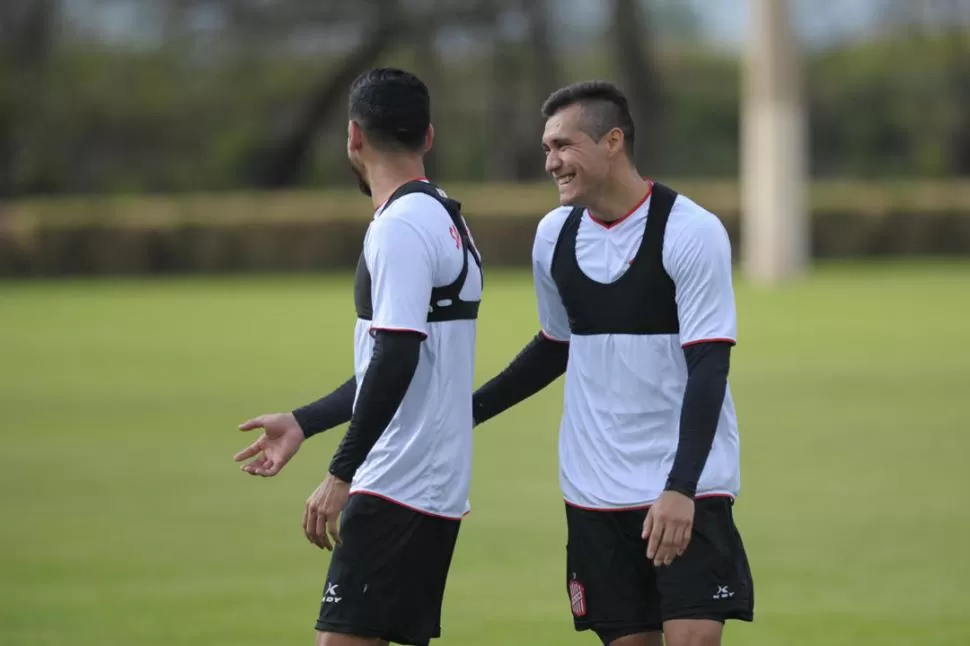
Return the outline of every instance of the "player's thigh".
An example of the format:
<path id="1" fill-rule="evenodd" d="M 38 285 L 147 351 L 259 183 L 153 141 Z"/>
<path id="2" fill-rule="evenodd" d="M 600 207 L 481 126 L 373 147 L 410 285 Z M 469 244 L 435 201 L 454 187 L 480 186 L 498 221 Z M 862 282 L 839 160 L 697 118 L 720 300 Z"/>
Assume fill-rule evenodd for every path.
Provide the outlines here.
<path id="1" fill-rule="evenodd" d="M 717 623 L 732 619 L 747 621 L 753 620 L 754 588 L 747 557 L 740 535 L 734 523 L 731 499 L 716 497 L 696 500 L 693 532 L 687 549 L 668 566 L 656 568 L 656 578 L 661 600 L 662 616 L 665 623 L 674 620 L 706 620 Z M 702 624 L 709 626 L 703 630 L 705 635 L 714 630 L 714 625 Z"/>
<path id="2" fill-rule="evenodd" d="M 595 511 L 566 506 L 568 536 L 567 540 L 566 589 L 576 630 L 593 630 L 605 644 L 616 643 L 622 638 L 661 630 L 661 606 L 652 570 L 646 558 L 646 545 L 640 536 L 644 513 Z"/>

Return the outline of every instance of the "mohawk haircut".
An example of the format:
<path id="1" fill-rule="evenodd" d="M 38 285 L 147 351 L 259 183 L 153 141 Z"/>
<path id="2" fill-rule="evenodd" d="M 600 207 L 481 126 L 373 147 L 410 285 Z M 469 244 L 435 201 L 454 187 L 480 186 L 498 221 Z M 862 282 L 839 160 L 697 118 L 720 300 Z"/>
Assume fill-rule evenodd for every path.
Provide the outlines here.
<path id="1" fill-rule="evenodd" d="M 430 123 L 430 97 L 426 85 L 414 74 L 395 68 L 376 68 L 359 75 L 351 85 L 349 96 L 349 117 L 360 125 L 370 142 L 378 149 L 389 152 L 418 152 L 422 149 Z"/>
<path id="2" fill-rule="evenodd" d="M 578 104 L 582 109 L 581 129 L 594 140 L 598 141 L 614 127 L 623 131 L 626 154 L 633 159 L 635 136 L 635 129 L 627 98 L 615 85 L 605 81 L 583 81 L 561 88 L 552 93 L 541 106 L 542 115 L 547 119 L 566 108 Z"/>

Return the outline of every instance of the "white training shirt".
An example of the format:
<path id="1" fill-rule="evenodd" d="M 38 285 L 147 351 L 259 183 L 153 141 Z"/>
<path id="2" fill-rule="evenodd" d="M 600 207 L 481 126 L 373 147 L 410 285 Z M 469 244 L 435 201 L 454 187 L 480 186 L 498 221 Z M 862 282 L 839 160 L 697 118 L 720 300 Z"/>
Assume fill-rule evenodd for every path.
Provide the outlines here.
<path id="1" fill-rule="evenodd" d="M 374 345 L 371 329 L 418 331 L 426 335 L 412 382 L 396 414 L 355 475 L 350 492 L 372 494 L 425 513 L 460 519 L 469 509 L 468 496 L 472 462 L 472 401 L 476 332 L 474 319 L 427 323 L 432 288 L 449 285 L 458 278 L 466 251 L 446 209 L 431 196 L 412 192 L 377 210 L 364 240 L 364 258 L 371 277 L 373 321 L 357 320 L 355 331 L 355 361 L 358 392 L 372 357 Z M 463 300 L 479 301 L 482 293 L 482 275 L 469 250 L 467 276 L 460 295 Z"/>
<path id="2" fill-rule="evenodd" d="M 541 329 L 550 339 L 570 342 L 559 443 L 561 488 L 568 504 L 591 509 L 620 509 L 647 506 L 662 494 L 679 443 L 679 425 L 687 375 L 683 346 L 716 339 L 736 343 L 736 316 L 732 282 L 731 251 L 728 234 L 718 218 L 681 194 L 677 196 L 664 235 L 663 266 L 675 285 L 680 335 L 597 334 L 571 337 L 567 315 L 550 272 L 555 246 L 571 207 L 560 207 L 548 213 L 539 224 L 533 250 L 534 279 Z M 584 213 L 577 235 L 576 252 L 579 267 L 590 279 L 603 283 L 613 282 L 625 272 L 642 242 L 650 201 L 649 197 L 625 218 L 606 226 Z M 733 399 L 727 388 L 711 452 L 698 484 L 697 495 L 737 495 L 739 490 L 739 439 Z"/>

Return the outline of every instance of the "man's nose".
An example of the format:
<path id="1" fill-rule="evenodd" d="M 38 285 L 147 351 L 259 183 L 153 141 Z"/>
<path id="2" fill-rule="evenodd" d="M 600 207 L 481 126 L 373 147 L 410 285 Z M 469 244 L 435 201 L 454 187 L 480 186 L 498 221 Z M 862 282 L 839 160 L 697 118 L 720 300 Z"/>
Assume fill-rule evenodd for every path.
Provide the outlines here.
<path id="1" fill-rule="evenodd" d="M 556 170 L 561 166 L 561 160 L 555 152 L 549 152 L 546 157 L 545 164 L 545 168 L 547 173 L 552 173 Z"/>

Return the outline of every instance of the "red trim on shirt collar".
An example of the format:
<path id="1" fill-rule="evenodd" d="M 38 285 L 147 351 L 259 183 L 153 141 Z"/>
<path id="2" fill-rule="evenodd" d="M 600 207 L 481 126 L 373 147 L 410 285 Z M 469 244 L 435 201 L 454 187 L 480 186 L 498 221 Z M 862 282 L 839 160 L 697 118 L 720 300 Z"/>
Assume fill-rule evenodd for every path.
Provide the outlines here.
<path id="1" fill-rule="evenodd" d="M 431 181 L 425 176 L 419 176 L 408 180 L 400 185 L 402 186 L 408 183 L 416 181 Z M 379 214 L 386 204 L 387 203 L 387 199 L 379 205 L 375 211 L 375 216 Z"/>
<path id="2" fill-rule="evenodd" d="M 651 196 L 654 184 L 654 182 L 650 180 L 648 189 L 643 198 L 628 212 L 623 216 L 613 221 L 608 222 L 597 218 L 588 208 L 586 211 L 592 221 L 597 224 L 607 229 L 610 229 L 616 226 L 634 214 L 647 200 Z"/>

